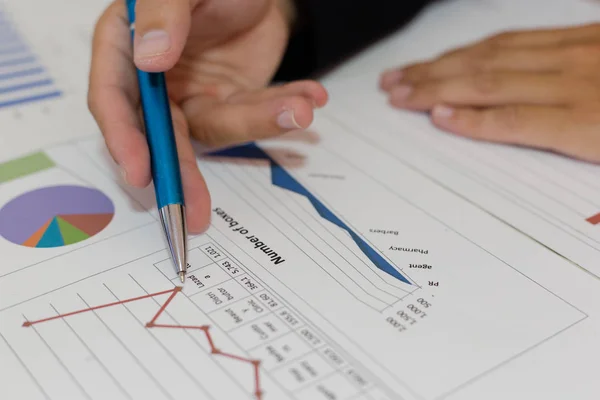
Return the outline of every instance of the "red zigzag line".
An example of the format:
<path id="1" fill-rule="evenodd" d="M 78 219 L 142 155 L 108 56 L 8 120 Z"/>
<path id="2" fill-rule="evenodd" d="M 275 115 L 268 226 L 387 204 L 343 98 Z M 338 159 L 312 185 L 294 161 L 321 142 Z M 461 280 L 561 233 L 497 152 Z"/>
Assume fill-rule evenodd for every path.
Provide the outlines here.
<path id="1" fill-rule="evenodd" d="M 253 366 L 255 382 L 255 395 L 257 400 L 262 400 L 263 392 L 260 385 L 260 361 L 243 357 L 228 353 L 223 352 L 216 347 L 210 332 L 210 326 L 206 325 L 200 326 L 163 324 L 156 324 L 157 320 L 178 293 L 182 291 L 182 287 L 176 287 L 172 289 L 106 304 L 84 309 L 34 321 L 25 321 L 22 326 L 26 327 L 54 320 L 113 306 L 120 305 L 170 293 L 169 297 L 150 321 L 146 325 L 147 328 L 164 328 L 188 330 L 202 330 L 204 333 L 211 350 L 211 354 L 240 361 L 249 364 Z"/>
<path id="2" fill-rule="evenodd" d="M 586 219 L 586 221 L 590 223 L 591 224 L 596 225 L 600 224 L 600 213 L 598 213 Z"/>

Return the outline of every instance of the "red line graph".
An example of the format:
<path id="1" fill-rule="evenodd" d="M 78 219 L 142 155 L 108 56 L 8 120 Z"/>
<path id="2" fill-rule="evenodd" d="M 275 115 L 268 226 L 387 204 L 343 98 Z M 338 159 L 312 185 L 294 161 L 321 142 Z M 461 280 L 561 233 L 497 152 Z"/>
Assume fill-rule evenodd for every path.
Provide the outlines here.
<path id="1" fill-rule="evenodd" d="M 600 213 L 599 213 L 592 216 L 585 220 L 588 222 L 594 225 L 600 224 Z"/>
<path id="2" fill-rule="evenodd" d="M 146 325 L 147 328 L 161 328 L 191 330 L 200 330 L 204 332 L 207 341 L 210 347 L 211 354 L 231 359 L 250 364 L 253 366 L 253 370 L 255 381 L 255 390 L 254 394 L 257 400 L 262 400 L 263 392 L 260 385 L 260 361 L 221 351 L 215 345 L 210 330 L 210 326 L 206 325 L 199 326 L 185 325 L 157 324 L 156 321 L 166 309 L 171 302 L 182 289 L 180 286 L 173 289 L 159 292 L 97 306 L 83 309 L 38 320 L 24 322 L 22 326 L 27 327 L 46 322 L 100 309 L 150 298 L 170 293 L 169 297 L 150 321 Z"/>

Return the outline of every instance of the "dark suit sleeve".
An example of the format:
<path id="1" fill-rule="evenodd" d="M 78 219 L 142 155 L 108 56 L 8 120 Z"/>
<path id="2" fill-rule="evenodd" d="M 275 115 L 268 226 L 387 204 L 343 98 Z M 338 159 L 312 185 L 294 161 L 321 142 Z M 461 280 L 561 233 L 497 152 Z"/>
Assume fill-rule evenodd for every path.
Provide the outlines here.
<path id="1" fill-rule="evenodd" d="M 432 2 L 431 0 L 295 0 L 298 16 L 298 25 L 290 40 L 284 57 L 275 78 L 276 81 L 285 81 L 310 77 L 320 73 L 358 52 L 373 42 L 380 39 L 398 29 L 417 14 L 425 5 Z"/>

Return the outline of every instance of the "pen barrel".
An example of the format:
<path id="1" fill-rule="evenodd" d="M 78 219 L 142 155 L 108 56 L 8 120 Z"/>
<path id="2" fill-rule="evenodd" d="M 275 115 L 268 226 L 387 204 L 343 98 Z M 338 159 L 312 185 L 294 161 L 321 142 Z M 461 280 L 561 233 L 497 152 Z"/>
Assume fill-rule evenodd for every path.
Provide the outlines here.
<path id="1" fill-rule="evenodd" d="M 136 0 L 126 0 L 126 5 L 128 13 L 128 15 L 130 23 L 133 23 L 135 20 L 135 12 Z"/>
<path id="2" fill-rule="evenodd" d="M 149 73 L 138 70 L 138 75 L 146 136 L 151 158 L 151 167 L 158 209 L 170 204 L 184 204 L 180 168 L 175 136 L 170 109 L 169 99 L 166 86 L 164 73 Z"/>
<path id="3" fill-rule="evenodd" d="M 138 69 L 137 72 L 147 141 L 150 153 L 152 175 L 156 193 L 157 205 L 159 209 L 171 204 L 184 204 L 184 200 L 176 141 L 165 78 L 164 73 L 149 73 Z M 135 12 L 136 0 L 126 0 L 128 15 L 131 26 L 131 36 L 133 40 L 135 26 Z"/>

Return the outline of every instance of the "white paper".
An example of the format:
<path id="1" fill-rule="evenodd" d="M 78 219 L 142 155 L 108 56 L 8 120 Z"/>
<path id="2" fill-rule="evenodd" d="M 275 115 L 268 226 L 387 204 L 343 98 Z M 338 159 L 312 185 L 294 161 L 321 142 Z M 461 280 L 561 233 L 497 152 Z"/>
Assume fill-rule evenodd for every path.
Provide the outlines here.
<path id="1" fill-rule="evenodd" d="M 350 400 L 597 399 L 600 385 L 595 375 L 600 367 L 600 283 L 595 252 L 587 249 L 599 239 L 597 226 L 585 226 L 581 217 L 599 211 L 596 167 L 537 152 L 460 140 L 432 129 L 425 118 L 390 110 L 375 85 L 380 70 L 403 57 L 408 60 L 442 48 L 418 47 L 409 33 L 380 45 L 325 80 L 333 98 L 309 130 L 216 155 L 203 154 L 198 161 L 211 193 L 212 225 L 205 234 L 190 237 L 189 277 L 180 291 L 156 215 L 153 189 L 133 190 L 123 184 L 93 123 L 59 119 L 63 125 L 53 126 L 54 112 L 19 120 L 13 114 L 42 108 L 42 102 L 0 110 L 1 126 L 22 134 L 20 145 L 2 151 L 0 178 L 7 163 L 41 151 L 43 167 L 0 182 L 0 234 L 0 397 L 10 399 L 345 399 Z M 32 196 L 29 204 L 20 197 L 34 190 L 60 185 L 94 189 L 94 197 L 111 199 L 100 211 L 112 217 L 101 230 L 92 212 L 73 218 L 66 202 Z M 8 226 L 3 211 L 8 203 L 31 210 L 31 215 L 62 218 L 54 227 L 39 224 L 44 234 L 39 236 L 30 225 Z M 457 27 L 467 1 L 434 7 L 409 29 L 422 34 L 439 15 L 453 15 Z M 510 11 L 480 6 L 470 12 L 493 19 L 499 28 Z M 39 146 L 33 145 L 29 126 L 43 126 L 50 139 Z M 54 111 L 71 103 L 67 95 L 45 104 Z M 24 19 L 18 6 L 8 2 L 14 19 Z M 379 57 L 394 48 L 410 49 L 385 59 Z M 84 240 L 68 224 L 92 234 Z M 57 246 L 56 226 L 63 240 L 75 243 Z M 433 44 L 440 33 L 419 36 Z M 63 129 L 88 131 L 61 135 Z M 551 214 L 553 225 L 541 216 Z"/>

